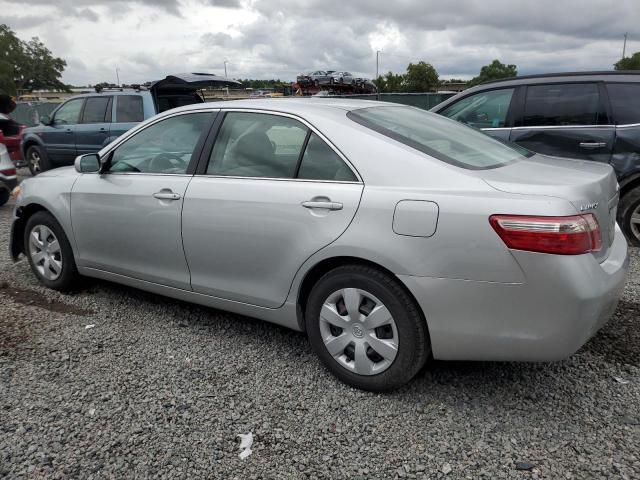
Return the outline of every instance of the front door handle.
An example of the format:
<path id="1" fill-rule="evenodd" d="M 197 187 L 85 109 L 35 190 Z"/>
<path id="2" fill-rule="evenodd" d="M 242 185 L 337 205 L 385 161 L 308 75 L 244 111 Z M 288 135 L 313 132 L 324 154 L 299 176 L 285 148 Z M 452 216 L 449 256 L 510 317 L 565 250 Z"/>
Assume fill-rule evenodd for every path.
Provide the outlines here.
<path id="1" fill-rule="evenodd" d="M 608 145 L 604 142 L 580 142 L 579 145 L 581 148 L 590 149 L 603 148 L 607 146 Z"/>
<path id="2" fill-rule="evenodd" d="M 152 197 L 162 200 L 178 200 L 181 198 L 180 194 L 174 193 L 169 190 L 170 191 L 164 190 L 162 190 L 162 191 L 154 193 Z"/>
<path id="3" fill-rule="evenodd" d="M 340 210 L 343 208 L 343 204 L 338 202 L 326 201 L 316 201 L 312 200 L 310 201 L 306 201 L 301 203 L 302 206 L 309 209 L 319 209 L 336 210 Z"/>
<path id="4" fill-rule="evenodd" d="M 65 133 L 66 132 L 68 134 L 72 134 L 73 132 L 73 130 L 71 129 L 66 129 Z"/>

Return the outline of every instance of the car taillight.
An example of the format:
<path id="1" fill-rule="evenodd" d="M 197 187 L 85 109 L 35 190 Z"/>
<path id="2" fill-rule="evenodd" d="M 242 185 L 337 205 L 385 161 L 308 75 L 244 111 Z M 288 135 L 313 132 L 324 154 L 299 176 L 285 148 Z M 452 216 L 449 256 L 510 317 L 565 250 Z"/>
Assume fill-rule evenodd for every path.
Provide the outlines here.
<path id="1" fill-rule="evenodd" d="M 10 168 L 8 169 L 2 169 L 0 170 L 0 174 L 7 176 L 12 176 L 16 175 L 16 169 L 14 168 Z"/>
<path id="2" fill-rule="evenodd" d="M 597 219 L 593 214 L 560 217 L 530 216 L 510 215 L 491 215 L 489 222 L 508 248 L 527 251 L 563 255 L 576 255 L 599 251 L 602 247 L 601 233 Z"/>

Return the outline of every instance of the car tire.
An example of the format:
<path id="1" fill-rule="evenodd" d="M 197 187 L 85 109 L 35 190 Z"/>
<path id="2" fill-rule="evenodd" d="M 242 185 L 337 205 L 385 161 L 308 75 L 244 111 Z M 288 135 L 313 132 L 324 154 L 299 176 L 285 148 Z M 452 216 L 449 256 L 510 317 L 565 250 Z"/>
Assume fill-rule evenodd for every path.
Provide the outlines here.
<path id="1" fill-rule="evenodd" d="M 50 213 L 43 211 L 38 211 L 26 221 L 24 239 L 24 251 L 33 272 L 41 283 L 52 289 L 60 291 L 71 291 L 77 284 L 79 277 L 72 249 L 64 231 L 58 222 Z"/>
<path id="2" fill-rule="evenodd" d="M 392 390 L 407 383 L 421 370 L 431 353 L 430 342 L 426 323 L 415 301 L 397 279 L 375 268 L 361 265 L 345 265 L 332 270 L 319 279 L 312 289 L 308 299 L 305 314 L 307 334 L 313 349 L 327 368 L 343 382 L 360 389 L 377 392 Z M 360 321 L 352 323 L 350 311 L 355 311 Z"/>
<path id="3" fill-rule="evenodd" d="M 619 211 L 618 222 L 629 243 L 634 246 L 640 246 L 640 188 L 637 188 L 627 193 L 621 198 L 618 211 Z"/>
<path id="4" fill-rule="evenodd" d="M 48 157 L 45 151 L 41 146 L 37 145 L 33 145 L 28 148 L 26 152 L 26 156 L 25 160 L 30 171 L 33 176 L 50 169 L 51 165 Z"/>
<path id="5" fill-rule="evenodd" d="M 0 188 L 0 206 L 2 206 L 7 203 L 10 197 L 10 193 L 7 189 L 3 188 Z"/>

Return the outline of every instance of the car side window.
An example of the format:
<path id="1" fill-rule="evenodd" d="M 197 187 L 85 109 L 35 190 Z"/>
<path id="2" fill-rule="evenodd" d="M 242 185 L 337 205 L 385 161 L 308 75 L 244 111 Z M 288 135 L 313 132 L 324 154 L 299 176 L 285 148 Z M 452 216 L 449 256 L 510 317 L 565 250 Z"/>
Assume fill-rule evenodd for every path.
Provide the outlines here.
<path id="1" fill-rule="evenodd" d="M 607 89 L 612 109 L 613 114 L 616 124 L 620 125 L 640 123 L 640 83 L 624 84 L 612 83 L 607 85 Z"/>
<path id="2" fill-rule="evenodd" d="M 308 143 L 301 162 L 297 178 L 316 180 L 347 181 L 357 181 L 357 179 L 352 171 L 338 155 L 315 133 L 311 133 Z"/>
<path id="3" fill-rule="evenodd" d="M 54 117 L 54 124 L 77 124 L 79 120 L 80 113 L 82 109 L 84 98 L 79 98 L 77 99 L 73 99 L 69 101 L 64 104 L 55 112 Z"/>
<path id="4" fill-rule="evenodd" d="M 606 121 L 606 113 L 600 111 L 600 103 L 598 87 L 594 82 L 590 84 L 556 84 L 528 86 L 526 95 L 523 118 L 523 126 L 559 126 L 582 125 L 595 125 Z"/>
<path id="5" fill-rule="evenodd" d="M 202 112 L 173 116 L 151 125 L 128 139 L 113 151 L 110 161 L 109 173 L 147 173 L 184 174 L 200 138 L 206 132 L 211 113 Z"/>
<path id="6" fill-rule="evenodd" d="M 143 101 L 142 97 L 139 95 L 118 95 L 116 98 L 116 122 L 123 123 L 127 123 L 140 122 L 144 120 Z"/>
<path id="7" fill-rule="evenodd" d="M 505 88 L 507 89 L 492 90 L 478 93 L 464 98 L 443 110 L 441 114 L 447 117 L 477 128 L 498 128 L 506 126 L 506 120 L 514 90 L 513 88 Z"/>
<path id="8" fill-rule="evenodd" d="M 103 123 L 106 121 L 107 113 L 107 108 L 110 104 L 111 97 L 104 97 L 88 97 L 85 102 L 81 123 L 87 124 L 96 123 Z"/>
<path id="9" fill-rule="evenodd" d="M 210 158 L 206 173 L 212 175 L 278 178 L 294 178 L 299 157 L 304 145 L 308 130 L 301 122 L 287 117 L 269 114 L 242 112 L 229 112 L 226 116 L 219 132 Z"/>

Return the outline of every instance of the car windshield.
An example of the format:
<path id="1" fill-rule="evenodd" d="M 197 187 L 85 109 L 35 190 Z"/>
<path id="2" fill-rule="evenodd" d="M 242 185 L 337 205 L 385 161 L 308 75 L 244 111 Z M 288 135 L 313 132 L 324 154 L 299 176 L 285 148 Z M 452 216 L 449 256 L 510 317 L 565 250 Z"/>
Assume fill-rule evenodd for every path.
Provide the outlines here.
<path id="1" fill-rule="evenodd" d="M 436 114 L 411 107 L 397 106 L 383 106 L 353 110 L 347 114 L 350 119 L 375 131 L 447 163 L 468 169 L 483 169 L 496 168 L 533 155 L 533 153 L 511 144 L 498 141 L 482 132 Z"/>

